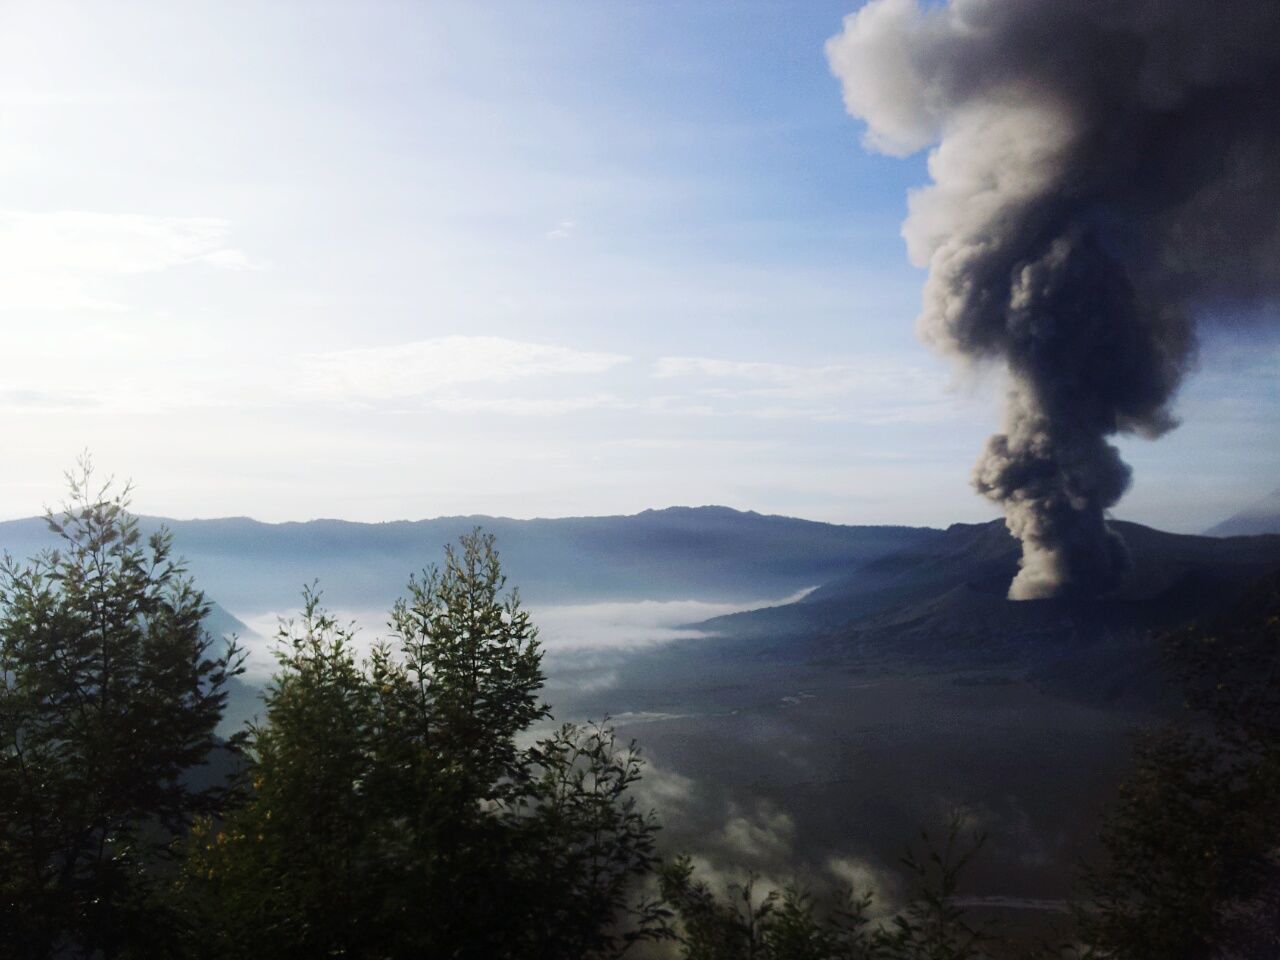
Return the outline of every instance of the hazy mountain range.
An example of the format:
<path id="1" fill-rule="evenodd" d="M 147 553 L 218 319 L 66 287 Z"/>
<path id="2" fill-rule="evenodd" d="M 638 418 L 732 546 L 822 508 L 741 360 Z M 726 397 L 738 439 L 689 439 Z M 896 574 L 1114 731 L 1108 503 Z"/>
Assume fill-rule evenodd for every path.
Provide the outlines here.
<path id="1" fill-rule="evenodd" d="M 225 608 L 239 613 L 295 607 L 303 585 L 318 580 L 327 602 L 337 607 L 385 609 L 401 594 L 410 575 L 442 559 L 444 546 L 477 527 L 494 534 L 510 581 L 530 603 L 684 599 L 751 600 L 788 595 L 838 577 L 859 564 L 936 538 L 940 532 L 926 528 L 836 525 L 709 506 L 649 510 L 630 516 L 522 520 L 477 516 L 369 524 L 332 520 L 271 524 L 244 518 L 194 520 L 140 519 L 145 533 L 166 525 L 173 533 L 175 552 L 185 558 L 198 585 Z M 32 518 L 0 523 L 0 548 L 22 557 L 56 544 L 41 519 Z"/>
<path id="2" fill-rule="evenodd" d="M 495 533 L 510 581 L 534 605 L 621 601 L 703 600 L 749 602 L 815 588 L 797 602 L 713 618 L 695 626 L 736 650 L 799 657 L 907 658 L 938 663 L 1047 660 L 1083 655 L 1105 641 L 1114 647 L 1157 629 L 1211 614 L 1233 599 L 1248 582 L 1280 566 L 1280 535 L 1198 536 L 1171 534 L 1119 520 L 1115 525 L 1128 545 L 1134 563 L 1122 589 L 1104 598 L 1009 602 L 1004 594 L 1018 564 L 1018 546 L 1001 521 L 930 528 L 837 525 L 714 507 L 676 507 L 628 516 L 523 520 L 475 516 L 374 524 L 327 520 L 273 525 L 244 518 L 187 521 L 140 518 L 144 532 L 167 526 L 198 584 L 217 605 L 211 623 L 217 632 L 247 632 L 235 616 L 294 608 L 303 585 L 317 580 L 331 607 L 384 611 L 402 591 L 409 574 L 441 559 L 443 546 L 476 526 Z M 0 547 L 19 557 L 55 545 L 42 519 L 0 522 Z M 1268 501 L 1214 528 L 1225 532 L 1247 525 L 1245 518 L 1264 525 Z"/>
<path id="3" fill-rule="evenodd" d="M 303 586 L 317 581 L 330 608 L 382 615 L 402 592 L 409 575 L 441 559 L 444 546 L 476 527 L 495 533 L 510 582 L 550 620 L 550 639 L 565 625 L 546 612 L 556 606 L 615 603 L 614 622 L 630 616 L 630 638 L 653 626 L 625 606 L 639 602 L 700 601 L 663 612 L 666 635 L 716 636 L 710 647 L 790 658 L 885 659 L 957 665 L 1004 661 L 1043 666 L 1068 660 L 1093 670 L 1092 658 L 1120 650 L 1154 630 L 1210 615 L 1234 598 L 1246 583 L 1280 565 L 1280 489 L 1199 536 L 1169 534 L 1118 520 L 1115 525 L 1128 543 L 1134 566 L 1120 591 L 1106 597 L 1009 603 L 1004 592 L 1017 569 L 1018 546 L 1000 521 L 935 528 L 830 524 L 712 506 L 675 507 L 625 516 L 521 520 L 477 515 L 382 523 L 325 520 L 272 524 L 245 518 L 195 520 L 140 517 L 144 534 L 167 526 L 198 585 L 215 604 L 209 622 L 214 633 L 247 636 L 274 631 L 274 613 L 296 609 Z M 0 522 L 0 548 L 20 558 L 57 545 L 42 517 Z M 763 606 L 806 590 L 812 591 L 796 602 Z M 758 608 L 703 620 L 723 609 Z"/>

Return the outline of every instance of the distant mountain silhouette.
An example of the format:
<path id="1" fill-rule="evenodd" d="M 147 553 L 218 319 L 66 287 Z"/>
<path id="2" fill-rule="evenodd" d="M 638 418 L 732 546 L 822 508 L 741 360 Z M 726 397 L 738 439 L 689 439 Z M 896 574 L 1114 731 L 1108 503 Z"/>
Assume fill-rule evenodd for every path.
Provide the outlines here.
<path id="1" fill-rule="evenodd" d="M 1150 674 L 1154 652 L 1148 640 L 1153 632 L 1216 615 L 1232 603 L 1255 579 L 1280 568 L 1280 536 L 1218 538 L 1172 534 L 1131 523 L 1115 522 L 1133 557 L 1133 568 L 1121 588 L 1108 596 L 1010 602 L 1004 595 L 1018 565 L 1019 547 L 1000 520 L 980 525 L 956 524 L 934 539 L 870 561 L 791 604 L 719 617 L 698 625 L 720 637 L 720 644 L 766 655 L 853 661 L 889 661 L 941 667 L 1015 666 L 1076 693 L 1111 698 Z"/>
<path id="2" fill-rule="evenodd" d="M 836 525 L 709 506 L 649 510 L 630 516 L 522 520 L 477 516 L 371 524 L 332 520 L 271 524 L 244 518 L 187 521 L 141 518 L 145 532 L 165 525 L 173 532 L 175 551 L 186 558 L 197 585 L 226 608 L 245 615 L 296 606 L 302 586 L 318 579 L 327 603 L 338 608 L 386 609 L 403 591 L 409 575 L 442 558 L 443 547 L 477 526 L 495 534 L 509 580 L 529 602 L 542 603 L 617 599 L 709 599 L 739 601 L 786 595 L 830 580 L 863 563 L 940 537 L 942 532 L 925 528 Z M 0 523 L 0 547 L 23 557 L 54 544 L 41 518 Z"/>
<path id="3" fill-rule="evenodd" d="M 1206 531 L 1206 535 L 1219 537 L 1264 534 L 1280 534 L 1280 487 L 1266 497 Z"/>

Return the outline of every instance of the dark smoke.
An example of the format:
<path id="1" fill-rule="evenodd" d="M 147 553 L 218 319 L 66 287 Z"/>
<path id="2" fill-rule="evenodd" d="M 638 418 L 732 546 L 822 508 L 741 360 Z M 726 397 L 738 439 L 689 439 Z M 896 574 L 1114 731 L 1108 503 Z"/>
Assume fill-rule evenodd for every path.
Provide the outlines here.
<path id="1" fill-rule="evenodd" d="M 1023 542 L 1022 569 L 1009 590 L 1014 600 L 1109 588 L 1127 567 L 1127 552 L 1104 518 L 1128 487 L 1131 473 L 1108 438 L 1122 432 L 1157 437 L 1177 424 L 1170 406 L 1195 353 L 1194 321 L 1208 314 L 1236 316 L 1280 293 L 1280 0 L 962 0 L 918 6 L 915 0 L 874 0 L 847 19 L 826 50 L 851 114 L 866 120 L 869 147 L 901 156 L 929 147 L 932 184 L 912 194 L 904 232 L 912 260 L 929 268 L 919 329 L 925 341 L 968 361 L 1002 360 L 1011 380 L 1003 431 L 991 438 L 973 474 L 976 489 L 1004 507 L 1009 527 Z"/>

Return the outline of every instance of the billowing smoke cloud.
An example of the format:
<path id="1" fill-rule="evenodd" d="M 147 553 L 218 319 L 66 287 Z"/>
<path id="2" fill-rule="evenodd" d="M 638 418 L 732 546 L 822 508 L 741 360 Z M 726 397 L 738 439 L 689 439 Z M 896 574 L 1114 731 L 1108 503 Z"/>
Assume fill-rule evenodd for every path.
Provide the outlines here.
<path id="1" fill-rule="evenodd" d="M 1131 473 L 1108 438 L 1122 432 L 1157 437 L 1175 425 L 1171 402 L 1196 350 L 1193 321 L 1208 315 L 1235 316 L 1280 291 L 1280 0 L 954 0 L 944 5 L 903 0 L 871 0 L 828 43 L 827 53 L 851 114 L 867 121 L 867 146 L 898 156 L 928 148 L 932 184 L 911 194 L 904 234 L 912 261 L 929 268 L 919 329 L 925 341 L 968 362 L 1003 360 L 1012 382 L 1002 431 L 991 438 L 973 474 L 976 489 L 1004 507 L 1009 527 L 1023 542 L 1022 568 L 1009 591 L 1015 600 L 1106 589 L 1123 573 L 1128 555 L 1104 518 L 1127 488 Z"/>

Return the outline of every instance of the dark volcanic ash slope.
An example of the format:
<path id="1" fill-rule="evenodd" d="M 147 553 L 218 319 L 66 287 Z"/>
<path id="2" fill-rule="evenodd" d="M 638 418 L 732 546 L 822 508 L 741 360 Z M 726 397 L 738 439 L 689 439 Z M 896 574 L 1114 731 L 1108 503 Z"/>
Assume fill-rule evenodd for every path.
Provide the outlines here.
<path id="1" fill-rule="evenodd" d="M 1152 662 L 1150 634 L 1219 613 L 1256 579 L 1280 567 L 1280 536 L 1216 538 L 1170 534 L 1133 523 L 1116 522 L 1132 552 L 1134 567 L 1118 589 L 1102 597 L 1063 597 L 1012 602 L 1005 597 L 1008 583 L 1018 570 L 1019 547 L 1000 520 L 980 525 L 953 525 L 934 541 L 872 560 L 793 604 L 718 618 L 700 626 L 721 636 L 720 642 L 775 656 L 965 668 L 998 665 L 1024 667 L 1073 687 L 1091 672 L 1112 684 L 1117 674 L 1148 673 Z"/>

